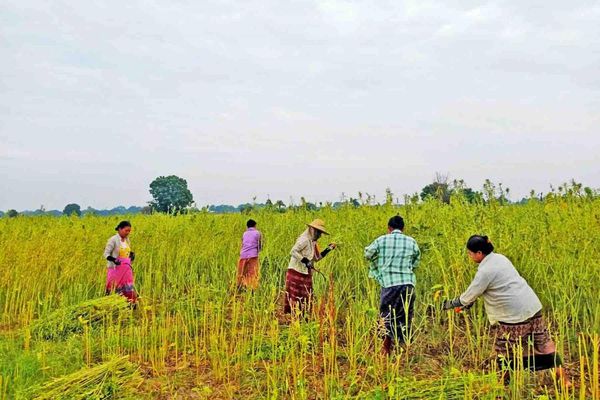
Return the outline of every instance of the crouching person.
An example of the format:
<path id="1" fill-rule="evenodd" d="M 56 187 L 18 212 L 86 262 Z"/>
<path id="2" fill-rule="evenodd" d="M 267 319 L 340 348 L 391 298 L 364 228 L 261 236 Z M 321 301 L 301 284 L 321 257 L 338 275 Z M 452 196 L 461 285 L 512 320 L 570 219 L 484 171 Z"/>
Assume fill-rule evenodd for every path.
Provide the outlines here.
<path id="1" fill-rule="evenodd" d="M 474 279 L 465 292 L 454 300 L 444 300 L 443 309 L 461 308 L 470 307 L 479 296 L 483 297 L 486 312 L 496 334 L 494 347 L 498 357 L 498 364 L 505 384 L 509 384 L 509 372 L 516 364 L 532 371 L 554 368 L 557 376 L 566 387 L 571 385 L 562 365 L 561 357 L 556 353 L 556 347 L 550 336 L 542 315 L 542 305 L 536 294 L 506 256 L 493 252 L 494 247 L 487 236 L 474 235 L 469 238 L 466 248 L 469 256 L 478 266 Z"/>
<path id="2" fill-rule="evenodd" d="M 379 237 L 365 249 L 365 258 L 371 262 L 369 276 L 377 280 L 381 286 L 380 307 L 380 315 L 384 322 L 386 331 L 382 348 L 382 354 L 390 355 L 395 345 L 405 343 L 410 336 L 415 298 L 415 291 L 416 277 L 414 271 L 417 267 L 420 259 L 420 250 L 415 240 L 403 233 L 404 221 L 401 216 L 393 216 L 388 223 L 388 234 Z"/>

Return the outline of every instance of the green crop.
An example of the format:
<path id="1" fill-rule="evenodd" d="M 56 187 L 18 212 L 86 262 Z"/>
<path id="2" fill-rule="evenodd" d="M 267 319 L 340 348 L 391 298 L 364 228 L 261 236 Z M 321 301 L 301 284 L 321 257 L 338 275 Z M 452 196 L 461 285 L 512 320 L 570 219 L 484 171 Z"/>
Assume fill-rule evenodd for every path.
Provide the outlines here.
<path id="1" fill-rule="evenodd" d="M 580 198 L 553 198 L 521 205 L 471 204 L 456 200 L 449 205 L 432 201 L 402 207 L 380 206 L 279 213 L 260 211 L 252 215 L 266 239 L 261 258 L 261 282 L 258 291 L 236 294 L 235 267 L 247 215 L 216 215 L 212 214 L 129 216 L 133 224 L 132 245 L 137 257 L 133 269 L 141 298 L 138 309 L 131 309 L 117 297 L 104 297 L 106 266 L 101 253 L 119 217 L 23 217 L 0 220 L 0 399 L 35 397 L 64 391 L 66 398 L 125 398 L 153 398 L 374 399 L 397 398 L 484 399 L 504 395 L 508 398 L 600 399 L 599 378 L 600 318 L 599 285 L 600 201 Z M 509 389 L 497 386 L 489 326 L 481 302 L 465 313 L 442 312 L 439 305 L 443 298 L 456 296 L 467 287 L 476 269 L 467 259 L 464 247 L 467 238 L 476 232 L 489 235 L 498 251 L 508 256 L 543 301 L 545 318 L 574 382 L 573 389 L 560 391 L 550 374 L 517 372 Z M 398 213 L 406 218 L 406 233 L 416 238 L 424 254 L 417 274 L 417 297 L 413 341 L 389 360 L 379 355 L 378 320 L 379 286 L 368 277 L 362 249 L 385 230 L 388 218 Z M 321 240 L 344 243 L 318 265 L 326 277 L 315 275 L 316 305 L 308 321 L 293 320 L 282 314 L 284 278 L 291 247 L 308 222 L 317 217 L 324 219 L 332 235 Z"/>

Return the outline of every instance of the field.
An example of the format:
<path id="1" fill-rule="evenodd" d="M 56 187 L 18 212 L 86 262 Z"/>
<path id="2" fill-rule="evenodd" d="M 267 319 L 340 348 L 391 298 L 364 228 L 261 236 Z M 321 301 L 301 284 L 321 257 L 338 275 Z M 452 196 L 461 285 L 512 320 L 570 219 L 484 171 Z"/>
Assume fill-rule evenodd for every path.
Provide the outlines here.
<path id="1" fill-rule="evenodd" d="M 235 296 L 235 267 L 247 215 L 130 216 L 133 225 L 132 246 L 138 256 L 133 268 L 141 298 L 139 309 L 131 311 L 119 297 L 104 297 L 105 263 L 101 258 L 104 245 L 119 220 L 115 217 L 54 218 L 39 217 L 0 218 L 0 398 L 149 398 L 374 399 L 397 398 L 417 399 L 528 398 L 599 399 L 600 290 L 600 200 L 572 197 L 556 197 L 523 205 L 471 204 L 458 200 L 447 206 L 434 201 L 400 207 L 382 206 L 286 212 L 259 212 L 252 214 L 266 238 L 259 291 Z M 441 312 L 439 304 L 444 297 L 458 295 L 468 284 L 476 269 L 466 258 L 464 243 L 474 232 L 490 235 L 498 251 L 509 256 L 543 301 L 545 317 L 574 382 L 573 389 L 560 391 L 550 373 L 516 373 L 508 390 L 498 385 L 492 358 L 492 344 L 481 300 L 468 313 Z M 367 265 L 362 256 L 364 247 L 385 231 L 387 219 L 399 212 L 407 221 L 406 232 L 417 239 L 424 255 L 419 269 L 414 341 L 390 360 L 379 355 L 377 314 L 379 286 L 367 277 Z M 317 303 L 310 321 L 287 320 L 281 313 L 283 281 L 290 249 L 306 223 L 316 217 L 323 218 L 333 234 L 329 239 L 341 245 L 319 265 L 326 277 L 314 276 Z"/>

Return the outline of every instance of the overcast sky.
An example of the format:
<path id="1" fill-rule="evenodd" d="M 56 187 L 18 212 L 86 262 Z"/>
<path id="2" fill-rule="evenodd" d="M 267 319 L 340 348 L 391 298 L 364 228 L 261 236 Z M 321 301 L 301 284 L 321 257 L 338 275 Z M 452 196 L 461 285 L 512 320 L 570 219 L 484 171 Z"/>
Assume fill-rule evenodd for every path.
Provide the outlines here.
<path id="1" fill-rule="evenodd" d="M 60 208 L 70 201 L 99 208 L 145 203 L 149 200 L 148 185 L 155 176 L 173 174 L 186 178 L 198 204 L 243 202 L 251 200 L 306 198 L 313 201 L 337 200 L 341 193 L 372 192 L 381 199 L 387 186 L 398 194 L 415 192 L 431 180 L 438 170 L 478 188 L 487 177 L 511 188 L 514 200 L 534 189 L 541 191 L 572 178 L 591 186 L 600 188 L 600 3 L 592 1 L 500 1 L 483 3 L 468 1 L 197 1 L 51 1 L 1 0 L 0 5 L 0 209 Z"/>

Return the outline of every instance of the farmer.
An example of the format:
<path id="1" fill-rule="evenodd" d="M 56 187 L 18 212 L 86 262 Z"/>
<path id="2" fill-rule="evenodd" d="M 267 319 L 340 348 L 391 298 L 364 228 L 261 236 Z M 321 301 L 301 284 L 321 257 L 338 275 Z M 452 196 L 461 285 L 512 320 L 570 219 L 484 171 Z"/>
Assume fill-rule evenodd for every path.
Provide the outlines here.
<path id="1" fill-rule="evenodd" d="M 257 222 L 249 218 L 246 224 L 247 228 L 242 237 L 242 244 L 237 271 L 237 284 L 238 290 L 242 290 L 249 288 L 253 290 L 258 288 L 259 278 L 259 253 L 262 249 L 262 234 L 256 229 Z"/>
<path id="2" fill-rule="evenodd" d="M 336 243 L 330 243 L 324 251 L 320 252 L 317 242 L 320 237 L 324 234 L 328 235 L 324 223 L 321 219 L 316 219 L 307 225 L 307 229 L 303 232 L 297 240 L 291 251 L 291 256 L 286 275 L 286 281 L 285 288 L 286 292 L 284 308 L 284 313 L 290 313 L 293 311 L 303 313 L 310 311 L 313 294 L 312 270 L 314 269 L 314 263 L 322 259 L 331 251 L 336 248 Z"/>
<path id="3" fill-rule="evenodd" d="M 107 274 L 106 293 L 109 294 L 115 292 L 126 297 L 130 303 L 136 303 L 137 299 L 137 294 L 134 287 L 134 280 L 131 265 L 135 257 L 134 253 L 131 249 L 130 242 L 128 237 L 131 231 L 131 223 L 128 221 L 121 221 L 116 228 L 117 233 L 109 239 L 104 251 L 104 258 L 108 261 L 107 270 Z"/>
<path id="4" fill-rule="evenodd" d="M 379 312 L 385 326 L 385 334 L 381 354 L 390 355 L 395 345 L 404 343 L 410 337 L 415 297 L 415 289 L 416 279 L 414 271 L 417 267 L 420 260 L 420 250 L 415 240 L 411 237 L 404 234 L 403 230 L 405 225 L 402 217 L 397 215 L 388 220 L 388 233 L 378 238 L 365 249 L 365 258 L 371 262 L 369 276 L 377 280 L 381 287 Z"/>
<path id="5" fill-rule="evenodd" d="M 469 256 L 478 266 L 474 279 L 463 294 L 452 300 L 445 300 L 442 307 L 446 310 L 468 308 L 482 295 L 485 308 L 489 320 L 495 329 L 495 350 L 497 354 L 499 367 L 504 371 L 503 376 L 505 384 L 509 382 L 508 370 L 514 368 L 516 359 L 521 355 L 524 367 L 533 371 L 555 368 L 557 377 L 566 385 L 571 385 L 562 365 L 562 361 L 556 351 L 556 347 L 550 336 L 542 315 L 542 304 L 533 290 L 515 268 L 509 259 L 503 255 L 493 252 L 494 247 L 487 236 L 474 235 L 469 238 L 466 247 Z"/>

